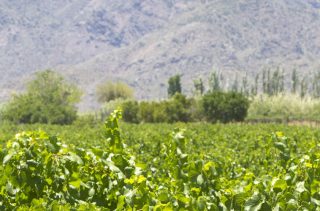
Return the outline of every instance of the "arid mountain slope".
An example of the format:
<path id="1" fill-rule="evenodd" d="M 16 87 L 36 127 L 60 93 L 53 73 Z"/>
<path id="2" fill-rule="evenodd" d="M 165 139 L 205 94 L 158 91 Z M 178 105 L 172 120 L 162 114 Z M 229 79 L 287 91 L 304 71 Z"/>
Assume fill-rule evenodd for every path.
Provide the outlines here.
<path id="1" fill-rule="evenodd" d="M 241 76 L 245 74 L 252 76 L 265 67 L 282 67 L 289 71 L 295 67 L 301 71 L 312 71 L 319 68 L 320 44 L 320 2 L 313 0 L 279 0 L 275 1 L 265 0 L 163 0 L 133 0 L 129 1 L 95 0 L 43 0 L 26 1 L 16 0 L 5 0 L 0 2 L 0 96 L 2 100 L 8 99 L 10 92 L 23 89 L 23 81 L 29 78 L 34 71 L 50 68 L 55 69 L 80 86 L 86 92 L 80 107 L 84 111 L 97 106 L 94 94 L 96 85 L 105 80 L 122 80 L 134 87 L 138 98 L 162 98 L 166 96 L 166 81 L 172 74 L 182 73 L 185 92 L 192 90 L 192 80 L 199 77 L 206 79 L 213 69 L 223 72 L 227 79 L 233 80 L 236 75 Z"/>

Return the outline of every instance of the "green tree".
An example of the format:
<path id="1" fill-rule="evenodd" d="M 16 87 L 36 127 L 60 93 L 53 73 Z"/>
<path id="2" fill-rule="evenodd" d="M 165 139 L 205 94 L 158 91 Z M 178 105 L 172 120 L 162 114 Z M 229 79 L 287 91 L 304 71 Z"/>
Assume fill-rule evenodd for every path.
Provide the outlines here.
<path id="1" fill-rule="evenodd" d="M 177 93 L 181 93 L 182 89 L 181 88 L 181 77 L 178 73 L 177 75 L 170 77 L 168 81 L 168 96 L 171 97 L 175 95 Z"/>
<path id="2" fill-rule="evenodd" d="M 234 81 L 232 85 L 231 90 L 233 92 L 239 92 L 239 88 L 238 75 L 236 74 Z"/>
<path id="3" fill-rule="evenodd" d="M 14 95 L 11 101 L 6 105 L 2 114 L 2 118 L 18 123 L 38 123 L 61 124 L 70 124 L 77 118 L 77 110 L 75 104 L 80 101 L 81 94 L 78 88 L 74 85 L 67 83 L 62 76 L 57 73 L 50 70 L 36 73 L 35 79 L 31 81 L 27 84 L 27 89 L 25 93 Z"/>
<path id="4" fill-rule="evenodd" d="M 139 105 L 138 118 L 140 121 L 141 122 L 153 123 L 154 121 L 154 110 L 156 109 L 155 102 L 141 102 Z"/>
<path id="5" fill-rule="evenodd" d="M 282 93 L 285 91 L 285 78 L 284 71 L 283 68 L 280 74 L 280 80 L 279 78 L 280 82 L 279 87 L 279 92 Z"/>
<path id="6" fill-rule="evenodd" d="M 97 86 L 97 90 L 96 91 L 98 102 L 103 103 L 118 99 L 129 99 L 133 97 L 133 89 L 126 84 L 127 83 L 119 82 L 114 82 L 108 81 Z"/>
<path id="7" fill-rule="evenodd" d="M 274 71 L 272 75 L 270 87 L 270 93 L 271 95 L 275 95 L 279 93 L 280 83 L 280 73 L 279 69 L 278 69 Z"/>
<path id="8" fill-rule="evenodd" d="M 184 95 L 177 93 L 166 103 L 166 111 L 168 122 L 172 123 L 175 122 L 187 122 L 191 121 L 191 111 L 190 109 L 191 105 L 191 101 L 184 96 Z"/>
<path id="9" fill-rule="evenodd" d="M 223 77 L 221 75 L 214 71 L 214 72 L 211 73 L 209 81 L 209 85 L 210 91 L 220 91 L 222 89 L 221 84 L 222 79 Z"/>
<path id="10" fill-rule="evenodd" d="M 320 96 L 320 72 L 316 72 L 315 74 L 314 72 L 312 83 L 312 96 L 315 98 L 319 98 Z"/>
<path id="11" fill-rule="evenodd" d="M 262 78 L 262 91 L 265 95 L 267 92 L 267 82 L 266 69 L 263 69 Z"/>
<path id="12" fill-rule="evenodd" d="M 254 82 L 254 84 L 251 90 L 251 94 L 254 96 L 258 94 L 259 86 L 259 74 L 256 74 Z"/>
<path id="13" fill-rule="evenodd" d="M 204 115 L 208 121 L 214 123 L 219 121 L 225 123 L 233 121 L 243 121 L 247 114 L 247 111 L 249 106 L 249 102 L 247 98 L 243 94 L 239 93 L 231 92 L 223 93 L 225 92 L 210 92 L 203 96 L 202 103 Z"/>
<path id="14" fill-rule="evenodd" d="M 308 86 L 307 77 L 305 77 L 301 80 L 300 87 L 300 97 L 303 98 L 305 97 L 308 91 Z"/>
<path id="15" fill-rule="evenodd" d="M 272 70 L 268 69 L 267 74 L 267 93 L 268 95 L 272 95 L 272 82 L 271 75 L 271 71 Z"/>
<path id="16" fill-rule="evenodd" d="M 124 121 L 134 123 L 139 123 L 138 115 L 139 109 L 139 105 L 137 101 L 127 101 L 123 103 L 122 103 L 121 107 L 122 111 L 122 116 Z"/>
<path id="17" fill-rule="evenodd" d="M 249 94 L 249 88 L 248 83 L 247 74 L 242 78 L 242 82 L 241 93 L 245 95 L 246 96 L 250 95 Z"/>
<path id="18" fill-rule="evenodd" d="M 295 69 L 293 69 L 292 74 L 292 83 L 291 81 L 292 85 L 291 92 L 295 94 L 296 93 L 298 92 L 299 82 L 298 73 L 297 75 L 297 70 Z"/>
<path id="19" fill-rule="evenodd" d="M 194 87 L 197 95 L 201 95 L 202 96 L 204 92 L 204 88 L 205 90 L 203 82 L 201 78 L 200 78 L 197 80 L 192 81 L 194 82 Z"/>

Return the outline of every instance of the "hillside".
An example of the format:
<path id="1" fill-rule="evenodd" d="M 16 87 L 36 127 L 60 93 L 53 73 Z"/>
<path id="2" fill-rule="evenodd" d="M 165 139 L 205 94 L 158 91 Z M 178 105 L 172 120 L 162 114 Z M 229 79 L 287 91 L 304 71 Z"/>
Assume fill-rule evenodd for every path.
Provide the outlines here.
<path id="1" fill-rule="evenodd" d="M 150 98 L 161 98 L 166 96 L 166 83 L 168 78 L 175 73 L 183 74 L 184 90 L 189 93 L 192 88 L 192 80 L 199 77 L 206 78 L 213 69 L 223 72 L 227 79 L 233 80 L 236 75 L 242 76 L 246 73 L 250 76 L 264 68 L 280 66 L 289 71 L 295 67 L 302 72 L 319 69 L 320 43 L 320 2 L 313 0 L 250 0 L 246 1 L 230 0 L 204 0 L 200 1 L 180 0 L 157 0 L 133 1 L 91 0 L 45 1 L 37 0 L 33 1 L 3 0 L 0 4 L 0 81 L 0 97 L 2 101 L 7 100 L 11 92 L 22 90 L 24 81 L 30 78 L 34 71 L 52 68 L 62 73 L 70 80 L 78 84 L 85 92 L 83 102 L 79 105 L 82 111 L 97 107 L 94 93 L 96 85 L 105 80 L 123 80 L 135 88 L 137 97 L 141 99 Z"/>

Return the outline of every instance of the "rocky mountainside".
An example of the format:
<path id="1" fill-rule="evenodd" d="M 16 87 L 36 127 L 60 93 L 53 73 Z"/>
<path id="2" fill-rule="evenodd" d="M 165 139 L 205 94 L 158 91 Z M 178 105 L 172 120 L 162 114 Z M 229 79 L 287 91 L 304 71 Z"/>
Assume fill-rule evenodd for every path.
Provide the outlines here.
<path id="1" fill-rule="evenodd" d="M 57 0 L 1 0 L 0 5 L 0 100 L 5 101 L 12 92 L 22 90 L 24 81 L 29 79 L 35 71 L 46 69 L 55 69 L 80 86 L 84 91 L 83 102 L 79 105 L 82 111 L 98 107 L 94 95 L 96 85 L 106 80 L 122 80 L 134 87 L 138 98 L 162 98 L 166 96 L 166 84 L 169 77 L 177 73 L 183 74 L 184 92 L 191 92 L 193 79 L 201 77 L 205 80 L 213 69 L 221 71 L 227 79 L 233 80 L 236 75 L 240 76 L 246 74 L 251 76 L 265 68 L 281 66 L 288 71 L 295 67 L 301 72 L 316 70 L 319 66 L 320 46 L 320 2 L 316 0 L 159 0 Z"/>

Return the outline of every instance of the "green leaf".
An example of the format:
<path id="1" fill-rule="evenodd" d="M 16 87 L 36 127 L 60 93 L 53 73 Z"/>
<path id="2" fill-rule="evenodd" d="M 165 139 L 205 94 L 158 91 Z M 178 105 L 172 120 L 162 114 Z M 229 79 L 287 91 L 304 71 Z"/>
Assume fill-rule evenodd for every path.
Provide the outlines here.
<path id="1" fill-rule="evenodd" d="M 204 182 L 204 180 L 202 174 L 201 174 L 199 175 L 198 175 L 197 179 L 197 183 L 198 185 L 202 185 Z"/>
<path id="2" fill-rule="evenodd" d="M 117 210 L 123 210 L 124 209 L 125 201 L 125 196 L 122 195 L 118 197 Z"/>
<path id="3" fill-rule="evenodd" d="M 304 192 L 305 190 L 306 192 L 306 189 L 304 185 L 305 183 L 303 180 L 302 182 L 298 182 L 296 185 L 296 189 L 295 190 L 300 193 Z"/>
<path id="4" fill-rule="evenodd" d="M 309 202 L 310 202 L 310 193 L 307 191 L 302 191 L 304 192 L 300 193 L 300 198 L 299 196 L 300 200 L 300 201 Z"/>
<path id="5" fill-rule="evenodd" d="M 279 179 L 277 179 L 272 182 L 273 190 L 277 193 L 283 191 L 287 188 L 287 184 L 285 180 Z"/>
<path id="6" fill-rule="evenodd" d="M 81 185 L 81 180 L 80 179 L 73 181 L 69 182 L 69 185 L 72 185 L 74 188 L 79 189 Z"/>
<path id="7" fill-rule="evenodd" d="M 177 200 L 185 204 L 189 204 L 190 200 L 190 198 L 188 198 L 182 194 L 178 194 L 175 196 Z"/>
<path id="8" fill-rule="evenodd" d="M 6 155 L 3 159 L 3 164 L 5 164 L 12 158 L 15 153 L 14 152 L 10 152 L 10 153 Z"/>
<path id="9" fill-rule="evenodd" d="M 239 209 L 244 206 L 247 196 L 247 194 L 245 193 L 241 193 L 234 195 L 233 204 L 234 202 L 234 207 Z"/>
<path id="10" fill-rule="evenodd" d="M 320 200 L 314 199 L 316 198 L 311 198 L 311 202 L 317 206 L 319 206 L 320 208 Z"/>
<path id="11" fill-rule="evenodd" d="M 298 202 L 296 200 L 292 199 L 290 200 L 289 200 L 288 204 L 287 202 L 286 210 L 290 211 L 294 211 L 298 210 Z"/>
<path id="12" fill-rule="evenodd" d="M 91 197 L 93 197 L 95 193 L 95 189 L 93 188 L 92 187 L 89 191 L 88 195 Z"/>
<path id="13" fill-rule="evenodd" d="M 206 209 L 206 201 L 204 197 L 198 197 L 197 202 L 197 206 L 198 210 L 203 211 Z"/>
<path id="14" fill-rule="evenodd" d="M 169 195 L 168 191 L 164 190 L 161 190 L 160 193 L 159 193 L 157 198 L 162 202 L 167 202 L 169 199 Z"/>
<path id="15" fill-rule="evenodd" d="M 49 184 L 47 185 L 51 185 L 53 181 L 52 180 L 51 178 L 46 178 L 45 181 Z"/>
<path id="16" fill-rule="evenodd" d="M 287 147 L 287 145 L 281 142 L 275 142 L 274 144 L 276 148 L 283 152 L 284 152 Z"/>
<path id="17" fill-rule="evenodd" d="M 65 157 L 68 159 L 73 162 L 75 162 L 80 165 L 84 164 L 83 163 L 82 159 L 76 154 L 72 152 L 68 152 L 69 155 Z"/>
<path id="18" fill-rule="evenodd" d="M 245 203 L 245 209 L 243 210 L 248 211 L 256 211 L 260 210 L 261 207 L 263 203 L 263 201 L 260 193 L 254 193 L 254 195 L 248 199 Z"/>

